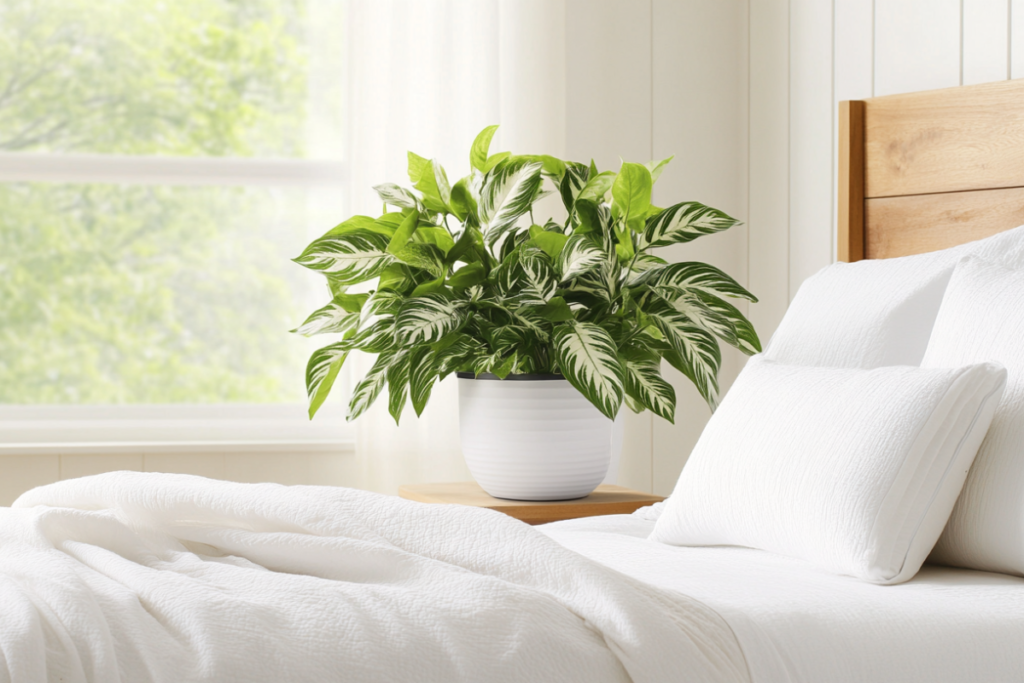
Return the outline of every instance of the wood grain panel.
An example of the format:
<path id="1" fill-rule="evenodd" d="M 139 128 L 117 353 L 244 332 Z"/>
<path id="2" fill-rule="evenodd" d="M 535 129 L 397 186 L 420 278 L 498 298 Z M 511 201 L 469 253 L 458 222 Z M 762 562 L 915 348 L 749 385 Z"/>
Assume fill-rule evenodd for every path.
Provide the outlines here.
<path id="1" fill-rule="evenodd" d="M 866 240 L 865 249 L 867 258 L 888 258 L 940 250 L 993 235 L 1002 231 L 1024 224 L 1024 187 L 940 194 L 868 199 L 866 203 Z"/>
<path id="2" fill-rule="evenodd" d="M 840 261 L 852 262 L 864 259 L 864 193 L 865 165 L 864 122 L 865 102 L 853 100 L 841 102 L 839 110 L 838 148 L 838 217 L 837 256 Z"/>
<path id="3" fill-rule="evenodd" d="M 1024 79 L 966 87 L 874 98 L 866 101 L 865 124 L 866 164 L 866 197 L 881 197 L 1024 186 Z"/>

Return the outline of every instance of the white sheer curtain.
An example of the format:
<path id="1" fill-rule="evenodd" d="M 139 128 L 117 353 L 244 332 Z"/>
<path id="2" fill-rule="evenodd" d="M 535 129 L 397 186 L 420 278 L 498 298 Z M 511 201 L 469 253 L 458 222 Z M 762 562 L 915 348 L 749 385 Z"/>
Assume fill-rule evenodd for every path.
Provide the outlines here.
<path id="1" fill-rule="evenodd" d="M 485 125 L 502 124 L 491 150 L 565 155 L 565 0 L 350 0 L 347 34 L 349 42 L 349 126 L 350 130 L 351 212 L 377 215 L 381 206 L 371 186 L 387 181 L 407 183 L 407 150 L 442 161 L 452 182 L 469 172 L 468 149 L 474 137 Z M 383 398 L 354 423 L 361 477 L 356 486 L 393 494 L 400 484 L 470 479 L 459 449 L 457 382 L 453 376 L 435 387 L 429 404 L 419 420 L 408 405 L 397 428 Z M 369 356 L 351 358 L 350 380 L 361 378 L 373 361 Z"/>

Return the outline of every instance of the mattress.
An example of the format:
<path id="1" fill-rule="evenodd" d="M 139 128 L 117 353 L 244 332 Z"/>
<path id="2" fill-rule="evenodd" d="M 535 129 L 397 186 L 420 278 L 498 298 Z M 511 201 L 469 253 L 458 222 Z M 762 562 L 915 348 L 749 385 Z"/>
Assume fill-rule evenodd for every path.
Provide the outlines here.
<path id="1" fill-rule="evenodd" d="M 687 548 L 670 546 L 647 540 L 656 518 L 648 507 L 633 515 L 617 515 L 556 522 L 539 528 L 562 545 L 613 569 L 653 585 L 693 597 L 719 613 L 732 628 L 744 652 L 753 682 L 766 683 L 916 682 L 1024 681 L 1024 579 L 1012 576 L 926 565 L 914 579 L 902 585 L 880 586 L 820 571 L 800 561 L 752 549 L 729 547 Z"/>

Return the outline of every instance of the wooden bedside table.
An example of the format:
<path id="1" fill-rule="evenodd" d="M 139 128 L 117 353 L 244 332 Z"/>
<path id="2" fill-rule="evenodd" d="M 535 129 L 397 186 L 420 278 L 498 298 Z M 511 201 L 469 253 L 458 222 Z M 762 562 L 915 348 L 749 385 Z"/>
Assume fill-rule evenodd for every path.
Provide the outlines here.
<path id="1" fill-rule="evenodd" d="M 629 514 L 641 507 L 662 501 L 663 497 L 653 495 L 614 485 L 601 485 L 591 494 L 583 498 L 564 501 L 516 501 L 495 498 L 489 495 L 475 482 L 458 482 L 408 485 L 399 486 L 399 495 L 403 498 L 417 502 L 441 504 L 460 504 L 496 510 L 532 525 L 584 517 L 614 514 Z"/>

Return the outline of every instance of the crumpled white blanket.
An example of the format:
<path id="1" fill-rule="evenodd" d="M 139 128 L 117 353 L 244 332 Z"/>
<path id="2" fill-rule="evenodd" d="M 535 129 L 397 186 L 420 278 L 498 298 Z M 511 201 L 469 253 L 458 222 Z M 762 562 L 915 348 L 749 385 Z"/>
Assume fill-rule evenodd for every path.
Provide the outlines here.
<path id="1" fill-rule="evenodd" d="M 532 528 L 496 512 L 457 506 L 431 506 L 349 489 L 235 484 L 188 476 L 119 472 L 58 483 L 27 492 L 9 509 L 0 509 L 0 680 L 20 682 L 271 681 L 707 681 L 730 683 L 749 680 L 746 664 L 732 632 L 719 615 L 697 601 L 635 581 L 568 550 Z"/>

